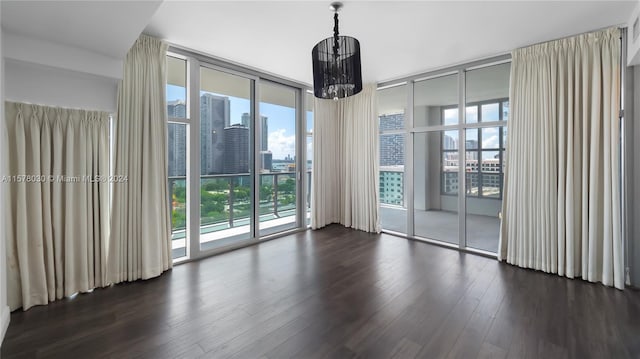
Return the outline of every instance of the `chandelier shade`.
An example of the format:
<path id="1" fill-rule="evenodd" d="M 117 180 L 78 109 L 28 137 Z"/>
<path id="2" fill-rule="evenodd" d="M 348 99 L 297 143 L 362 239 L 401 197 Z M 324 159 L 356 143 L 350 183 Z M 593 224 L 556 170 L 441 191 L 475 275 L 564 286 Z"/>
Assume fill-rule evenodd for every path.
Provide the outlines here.
<path id="1" fill-rule="evenodd" d="M 357 94 L 362 90 L 361 58 L 360 49 L 360 45 L 358 40 L 349 36 L 339 36 L 338 23 L 338 11 L 342 5 L 341 3 L 332 3 L 330 8 L 335 11 L 334 18 L 334 33 L 333 37 L 322 40 L 315 45 L 312 51 L 312 56 L 314 91 L 315 97 L 325 99 L 332 99 L 336 100 Z"/>
<path id="2" fill-rule="evenodd" d="M 312 49 L 313 69 L 314 93 L 315 97 L 326 99 L 334 99 L 346 97 L 359 93 L 362 89 L 361 61 L 359 41 L 353 37 L 345 36 L 338 36 L 337 40 L 333 37 L 322 40 Z M 337 41 L 338 47 L 338 52 L 334 55 L 334 45 Z"/>

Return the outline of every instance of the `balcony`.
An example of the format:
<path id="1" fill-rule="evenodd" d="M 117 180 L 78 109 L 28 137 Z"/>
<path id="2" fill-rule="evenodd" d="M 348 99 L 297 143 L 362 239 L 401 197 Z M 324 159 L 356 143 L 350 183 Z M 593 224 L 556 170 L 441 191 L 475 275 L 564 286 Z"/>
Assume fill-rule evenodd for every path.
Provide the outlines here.
<path id="1" fill-rule="evenodd" d="M 247 173 L 228 175 L 200 175 L 200 245 L 202 250 L 225 246 L 236 241 L 249 238 L 251 218 L 251 176 Z M 260 237 L 296 227 L 296 172 L 260 173 L 260 184 L 259 219 Z M 173 258 L 186 257 L 186 235 L 188 202 L 185 176 L 170 176 L 168 180 L 171 199 L 172 240 Z M 311 171 L 307 171 L 307 183 L 310 188 Z M 310 201 L 308 196 L 307 200 L 307 218 Z"/>
<path id="2" fill-rule="evenodd" d="M 459 220 L 457 200 L 458 196 L 457 173 L 452 177 L 450 172 L 442 172 L 441 180 L 450 185 L 440 189 L 440 183 L 423 181 L 424 187 L 416 185 L 414 189 L 414 233 L 418 236 L 458 245 Z M 478 196 L 476 183 L 476 193 L 472 189 L 472 177 L 467 174 L 467 184 L 466 207 L 467 246 L 492 252 L 497 252 L 500 223 L 499 214 L 501 205 L 501 198 L 497 196 Z M 407 215 L 411 215 L 406 208 L 404 185 L 404 170 L 388 167 L 380 171 L 380 214 L 382 227 L 387 230 L 402 233 L 407 233 Z M 453 179 L 455 183 L 451 185 Z"/>

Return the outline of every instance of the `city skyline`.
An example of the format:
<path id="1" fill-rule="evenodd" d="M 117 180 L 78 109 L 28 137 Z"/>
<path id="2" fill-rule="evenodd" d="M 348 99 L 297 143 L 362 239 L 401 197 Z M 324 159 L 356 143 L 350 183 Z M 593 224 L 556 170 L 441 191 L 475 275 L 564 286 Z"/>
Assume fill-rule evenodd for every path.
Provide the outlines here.
<path id="1" fill-rule="evenodd" d="M 272 153 L 273 159 L 283 159 L 288 156 L 295 157 L 295 109 L 289 107 L 273 104 L 260 102 L 260 115 L 269 118 L 268 123 L 267 140 L 269 144 L 269 149 Z M 203 91 L 199 95 L 210 94 L 229 98 L 229 116 L 230 120 L 229 125 L 238 124 L 242 124 L 243 113 L 251 113 L 251 105 L 249 99 L 240 98 Z M 167 84 L 167 104 L 171 103 L 175 101 L 181 101 L 186 102 L 186 88 Z M 312 112 L 307 112 L 307 118 L 311 119 L 311 125 L 313 122 L 313 116 Z"/>

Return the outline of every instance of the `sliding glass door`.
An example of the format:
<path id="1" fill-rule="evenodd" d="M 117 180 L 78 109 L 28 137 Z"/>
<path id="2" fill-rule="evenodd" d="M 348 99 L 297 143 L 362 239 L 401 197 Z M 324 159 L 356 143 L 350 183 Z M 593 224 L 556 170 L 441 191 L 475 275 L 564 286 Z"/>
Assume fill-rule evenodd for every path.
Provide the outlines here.
<path id="1" fill-rule="evenodd" d="M 405 118 L 407 95 L 407 85 L 398 85 L 378 91 L 378 115 L 380 135 L 379 140 L 380 151 L 379 155 L 380 163 L 379 181 L 380 201 L 380 216 L 382 224 L 385 229 L 400 233 L 406 233 L 407 224 L 407 202 L 405 198 L 405 164 L 406 158 L 405 153 L 406 131 L 407 125 Z"/>
<path id="2" fill-rule="evenodd" d="M 287 85 L 261 78 L 259 74 L 252 74 L 212 64 L 190 54 L 171 53 L 167 59 L 167 86 L 169 185 L 174 259 L 194 258 L 258 241 L 261 237 L 305 226 L 305 211 L 299 211 L 305 206 L 306 188 L 301 187 L 307 180 L 300 180 L 305 172 L 305 152 L 299 157 L 300 144 L 305 142 L 306 134 L 298 129 L 305 128 L 304 105 L 302 98 L 305 88 Z"/>
<path id="3" fill-rule="evenodd" d="M 446 245 L 491 253 L 495 253 L 498 247 L 504 171 L 506 165 L 507 123 L 509 112 L 509 84 L 510 62 L 506 58 L 493 63 L 477 63 L 470 67 L 460 66 L 415 78 L 399 84 L 386 84 L 378 91 L 380 131 L 380 181 L 381 221 L 384 230 L 403 233 L 415 238 L 441 242 Z M 400 188 L 392 179 L 391 168 L 387 162 L 399 153 L 407 157 L 406 163 L 402 163 L 403 176 L 395 176 L 404 179 Z"/>
<path id="4" fill-rule="evenodd" d="M 459 193 L 458 179 L 459 169 L 458 163 L 459 153 L 459 113 L 457 108 L 458 92 L 458 81 L 457 74 L 451 74 L 430 79 L 419 81 L 414 84 L 414 126 L 415 132 L 413 136 L 414 190 L 414 234 L 417 236 L 437 240 L 457 245 L 459 241 L 458 199 Z"/>
<path id="5" fill-rule="evenodd" d="M 237 241 L 249 239 L 251 235 L 252 205 L 252 148 L 251 144 L 253 123 L 252 119 L 251 79 L 201 66 L 200 72 L 199 111 L 200 131 L 200 248 L 206 250 L 229 245 Z"/>
<path id="6" fill-rule="evenodd" d="M 466 209 L 465 213 L 466 241 L 467 247 L 490 252 L 497 252 L 500 226 L 500 213 L 502 209 L 502 195 L 504 172 L 506 161 L 505 154 L 509 102 L 508 98 L 510 69 L 510 64 L 506 63 L 467 71 L 465 75 L 465 105 L 467 114 L 466 121 L 472 128 L 466 129 L 466 156 L 465 160 L 466 184 Z"/>
<path id="7" fill-rule="evenodd" d="M 189 201 L 187 188 L 188 180 L 188 162 L 189 134 L 191 122 L 187 105 L 188 101 L 187 80 L 187 62 L 185 58 L 167 56 L 167 84 L 166 88 L 168 123 L 167 131 L 168 135 L 168 179 L 169 199 L 172 229 L 172 259 L 178 259 L 187 257 L 188 253 L 189 238 L 188 223 Z"/>
<path id="8" fill-rule="evenodd" d="M 259 86 L 260 103 L 259 130 L 260 135 L 258 139 L 260 159 L 259 191 L 260 235 L 267 235 L 296 227 L 298 184 L 296 170 L 296 124 L 297 114 L 296 110 L 297 92 L 292 88 L 264 81 Z"/>

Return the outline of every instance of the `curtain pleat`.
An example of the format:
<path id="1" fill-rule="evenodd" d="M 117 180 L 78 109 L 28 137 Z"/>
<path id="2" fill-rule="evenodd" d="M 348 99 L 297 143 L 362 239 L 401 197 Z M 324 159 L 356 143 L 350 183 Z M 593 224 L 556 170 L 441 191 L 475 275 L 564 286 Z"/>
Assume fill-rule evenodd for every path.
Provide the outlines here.
<path id="1" fill-rule="evenodd" d="M 377 114 L 376 89 L 375 85 L 366 85 L 360 94 L 337 101 L 316 99 L 314 109 L 314 145 L 311 225 L 313 229 L 321 228 L 331 223 L 340 223 L 348 227 L 370 232 L 380 232 L 381 228 L 378 211 L 379 201 L 378 121 Z"/>
<path id="2" fill-rule="evenodd" d="M 111 239 L 108 250 L 108 280 L 115 283 L 155 277 L 172 267 L 171 248 L 171 229 L 167 175 L 168 171 L 167 152 L 167 117 L 165 101 L 166 71 L 166 54 L 168 45 L 159 40 L 142 34 L 129 52 L 125 60 L 123 79 L 118 91 L 117 117 L 114 128 L 114 174 L 128 177 L 127 183 L 114 183 L 111 216 Z"/>
<path id="3" fill-rule="evenodd" d="M 94 281 L 94 276 L 105 276 L 104 268 L 94 268 L 94 261 L 104 262 L 104 253 L 94 252 L 94 248 L 104 246 L 107 240 L 106 218 L 98 215 L 108 210 L 108 183 L 95 180 L 108 174 L 108 139 L 109 115 L 104 112 L 64 109 L 10 102 L 6 102 L 5 111 L 9 136 L 9 174 L 9 189 L 8 204 L 12 214 L 8 222 L 8 239 L 7 247 L 9 307 L 13 310 L 22 307 L 24 311 L 35 305 L 41 305 L 80 292 L 86 292 L 96 287 L 107 285 L 104 281 Z M 91 223 L 98 226 L 98 230 L 87 231 L 87 222 L 82 219 L 88 216 L 99 216 Z M 77 145 L 99 140 L 104 146 L 92 148 Z"/>
<path id="4" fill-rule="evenodd" d="M 509 162 L 506 170 L 499 258 L 516 265 L 612 286 L 624 289 L 620 208 L 619 121 L 618 116 L 620 92 L 620 42 L 618 29 L 606 30 L 515 50 L 512 55 L 510 98 L 511 106 L 510 137 L 507 155 Z"/>

